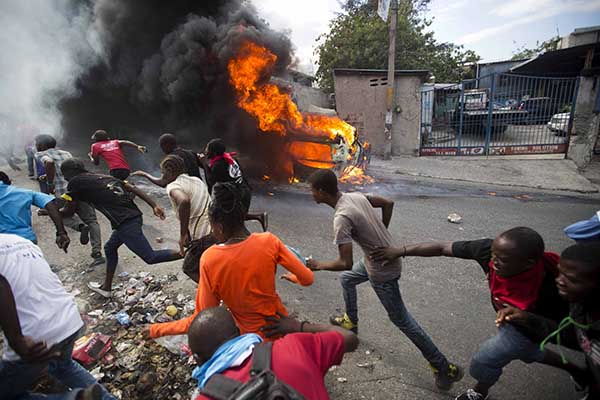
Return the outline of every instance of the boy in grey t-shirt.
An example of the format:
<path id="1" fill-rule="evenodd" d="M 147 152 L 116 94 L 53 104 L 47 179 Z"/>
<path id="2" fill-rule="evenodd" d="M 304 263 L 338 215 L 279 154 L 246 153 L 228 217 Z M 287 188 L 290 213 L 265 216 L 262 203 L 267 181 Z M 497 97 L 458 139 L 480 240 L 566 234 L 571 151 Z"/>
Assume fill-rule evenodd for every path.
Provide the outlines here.
<path id="1" fill-rule="evenodd" d="M 369 281 L 393 323 L 417 346 L 434 371 L 436 386 L 442 390 L 449 390 L 453 383 L 463 378 L 463 369 L 450 363 L 406 309 L 401 296 L 398 281 L 401 274 L 401 263 L 399 259 L 389 262 L 375 262 L 368 257 L 354 263 L 353 258 L 352 242 L 357 242 L 366 255 L 378 248 L 391 246 L 393 239 L 387 228 L 390 222 L 393 210 L 393 201 L 381 197 L 369 196 L 359 193 L 343 193 L 338 190 L 336 174 L 329 170 L 318 170 L 309 179 L 314 200 L 318 203 L 324 203 L 335 209 L 333 224 L 334 230 L 334 244 L 338 245 L 339 256 L 337 260 L 326 262 L 309 259 L 306 266 L 316 271 L 321 270 L 342 271 L 340 278 L 347 313 L 339 317 L 332 317 L 330 321 L 334 324 L 357 332 L 358 326 L 357 285 Z M 381 219 L 376 212 L 376 208 L 382 208 Z"/>

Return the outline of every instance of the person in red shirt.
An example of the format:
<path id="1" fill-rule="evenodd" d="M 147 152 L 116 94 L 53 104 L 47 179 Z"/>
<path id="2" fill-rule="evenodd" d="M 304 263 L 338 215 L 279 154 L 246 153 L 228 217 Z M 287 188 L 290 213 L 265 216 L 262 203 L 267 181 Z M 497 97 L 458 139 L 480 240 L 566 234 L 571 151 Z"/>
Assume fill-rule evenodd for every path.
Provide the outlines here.
<path id="1" fill-rule="evenodd" d="M 103 130 L 97 130 L 92 136 L 93 143 L 91 147 L 91 151 L 88 155 L 95 165 L 99 165 L 100 157 L 104 159 L 109 168 L 109 174 L 117 179 L 124 180 L 128 177 L 131 171 L 130 167 L 126 160 L 122 150 L 123 147 L 127 147 L 134 148 L 142 153 L 146 153 L 146 147 L 126 140 L 111 140 L 107 132 Z"/>
<path id="2" fill-rule="evenodd" d="M 325 400 L 330 398 L 324 382 L 324 377 L 330 368 L 341 363 L 345 353 L 355 351 L 359 342 L 357 336 L 352 332 L 339 327 L 297 321 L 279 314 L 279 318 L 269 317 L 270 325 L 263 327 L 266 337 L 286 335 L 272 343 L 271 369 L 278 380 L 290 386 L 308 400 Z M 198 379 L 199 387 L 192 397 L 193 400 L 207 400 L 212 398 L 202 393 L 202 389 L 212 376 L 219 374 L 243 383 L 250 380 L 250 370 L 252 362 L 254 346 L 262 341 L 260 337 L 252 334 L 240 336 L 240 332 L 233 317 L 225 307 L 213 307 L 200 312 L 193 321 L 188 333 L 189 346 L 198 364 L 192 375 Z"/>
<path id="3" fill-rule="evenodd" d="M 564 363 L 560 356 L 550 349 L 540 350 L 540 344 L 545 336 L 540 333 L 540 326 L 535 321 L 515 319 L 503 324 L 504 315 L 514 309 L 531 313 L 559 322 L 568 311 L 568 304 L 560 297 L 555 281 L 558 271 L 559 254 L 545 251 L 545 244 L 540 234 L 528 227 L 515 227 L 500 234 L 494 239 L 488 238 L 468 241 L 446 242 L 432 242 L 376 249 L 369 255 L 372 259 L 386 263 L 405 256 L 435 257 L 441 256 L 452 257 L 476 261 L 487 276 L 492 306 L 497 313 L 496 323 L 498 330 L 496 334 L 484 342 L 471 360 L 470 375 L 476 380 L 476 385 L 457 396 L 455 400 L 486 400 L 490 390 L 500 377 L 505 367 L 514 360 L 520 360 L 526 363 L 538 362 L 565 370 L 571 374 L 577 384 L 585 382 L 585 372 L 575 364 L 568 362 Z"/>

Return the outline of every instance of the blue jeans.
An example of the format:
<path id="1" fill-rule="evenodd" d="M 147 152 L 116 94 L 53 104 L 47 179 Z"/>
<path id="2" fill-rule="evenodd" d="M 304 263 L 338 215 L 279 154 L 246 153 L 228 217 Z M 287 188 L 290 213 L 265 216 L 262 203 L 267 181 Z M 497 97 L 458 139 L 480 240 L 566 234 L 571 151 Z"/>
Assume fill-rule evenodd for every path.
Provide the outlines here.
<path id="1" fill-rule="evenodd" d="M 118 249 L 123 243 L 134 253 L 148 264 L 154 264 L 176 260 L 181 258 L 179 251 L 173 250 L 160 250 L 156 251 L 151 247 L 142 230 L 143 221 L 141 217 L 137 217 L 126 221 L 119 226 L 113 231 L 111 236 L 104 246 L 105 254 L 107 262 L 107 270 L 111 271 L 115 271 L 118 261 Z"/>
<path id="2" fill-rule="evenodd" d="M 390 319 L 413 343 L 421 352 L 426 360 L 435 368 L 443 372 L 448 369 L 448 362 L 446 358 L 439 350 L 426 333 L 408 311 L 405 306 L 399 289 L 398 278 L 384 282 L 376 282 L 370 281 L 366 268 L 362 260 L 353 265 L 352 270 L 342 272 L 340 276 L 340 280 L 343 290 L 344 299 L 346 307 L 346 312 L 350 318 L 354 323 L 358 323 L 358 311 L 356 286 L 369 280 L 371 285 L 383 306 L 386 310 Z"/>
<path id="3" fill-rule="evenodd" d="M 23 361 L 0 361 L 0 392 L 2 400 L 35 400 L 40 399 L 73 400 L 82 389 L 97 383 L 96 379 L 84 368 L 71 358 L 74 343 L 78 336 L 78 332 L 58 344 L 57 348 L 61 353 L 60 357 L 43 364 L 30 364 Z M 46 370 L 50 375 L 72 390 L 64 393 L 45 395 L 27 392 Z M 102 386 L 103 400 L 117 400 Z"/>
<path id="4" fill-rule="evenodd" d="M 539 345 L 530 340 L 516 329 L 513 325 L 507 323 L 502 325 L 498 329 L 498 333 L 484 342 L 480 347 L 478 351 L 473 357 L 470 367 L 470 375 L 479 382 L 483 384 L 491 386 L 497 382 L 502 373 L 503 367 L 515 360 L 520 360 L 527 363 L 540 362 L 544 359 L 544 352 L 539 349 Z"/>

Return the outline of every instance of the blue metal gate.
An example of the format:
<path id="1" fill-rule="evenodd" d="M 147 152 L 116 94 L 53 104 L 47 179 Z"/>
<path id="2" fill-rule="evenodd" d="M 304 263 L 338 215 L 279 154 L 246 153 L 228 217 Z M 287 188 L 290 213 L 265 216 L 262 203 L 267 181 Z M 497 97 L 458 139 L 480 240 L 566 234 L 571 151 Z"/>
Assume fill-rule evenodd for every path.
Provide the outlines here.
<path id="1" fill-rule="evenodd" d="M 421 93 L 421 111 L 420 152 L 421 156 L 434 155 L 498 155 L 566 153 L 571 130 L 579 81 L 577 78 L 557 78 L 537 77 L 507 74 L 493 74 L 474 80 L 463 81 L 459 84 L 430 84 L 423 87 Z"/>

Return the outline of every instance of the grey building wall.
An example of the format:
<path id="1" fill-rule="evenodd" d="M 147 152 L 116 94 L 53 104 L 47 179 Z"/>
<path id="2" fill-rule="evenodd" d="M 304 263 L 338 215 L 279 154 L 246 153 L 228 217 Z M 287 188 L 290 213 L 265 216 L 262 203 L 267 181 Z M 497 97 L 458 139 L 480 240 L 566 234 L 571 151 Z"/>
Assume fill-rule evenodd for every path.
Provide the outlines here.
<path id="1" fill-rule="evenodd" d="M 558 48 L 561 49 L 583 45 L 587 44 L 591 44 L 600 42 L 600 25 L 595 27 L 579 28 L 574 30 L 570 35 L 563 37 L 559 43 Z"/>
<path id="2" fill-rule="evenodd" d="M 573 160 L 579 168 L 585 168 L 592 160 L 594 145 L 598 139 L 600 122 L 600 116 L 599 109 L 595 108 L 600 84 L 600 77 L 580 77 L 579 89 L 576 103 L 572 131 L 572 135 L 567 157 Z"/>
<path id="3" fill-rule="evenodd" d="M 386 90 L 387 80 L 384 72 L 380 75 L 340 75 L 334 74 L 334 80 L 336 107 L 339 116 L 356 127 L 362 140 L 370 142 L 374 154 L 382 155 L 384 142 L 384 128 L 386 109 Z M 397 106 L 393 116 L 392 143 L 392 155 L 417 155 L 419 148 L 419 135 L 421 110 L 420 103 L 420 88 L 423 82 L 422 74 L 396 76 L 395 83 L 395 102 Z"/>
<path id="4" fill-rule="evenodd" d="M 508 73 L 512 67 L 513 68 L 527 60 L 507 60 L 507 61 L 491 63 L 486 64 L 484 63 L 478 64 L 478 74 L 477 78 L 479 78 L 479 88 L 491 88 L 492 84 L 492 77 L 489 75 L 495 74 Z M 499 83 L 499 77 L 495 75 L 496 85 L 497 87 Z"/>

